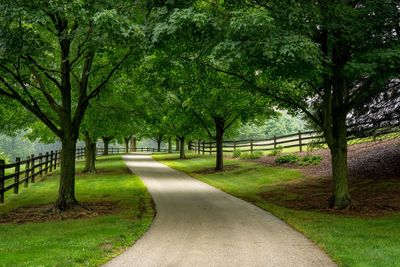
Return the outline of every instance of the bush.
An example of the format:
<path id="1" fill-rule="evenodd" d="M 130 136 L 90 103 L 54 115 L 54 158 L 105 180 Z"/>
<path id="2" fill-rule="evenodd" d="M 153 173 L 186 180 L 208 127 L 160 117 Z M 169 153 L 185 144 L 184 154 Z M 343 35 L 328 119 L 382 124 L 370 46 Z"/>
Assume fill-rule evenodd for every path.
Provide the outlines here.
<path id="1" fill-rule="evenodd" d="M 289 163 L 293 163 L 298 162 L 300 158 L 296 155 L 292 154 L 288 154 L 288 155 L 281 156 L 276 159 L 275 162 L 279 164 Z"/>
<path id="2" fill-rule="evenodd" d="M 303 157 L 300 163 L 301 166 L 311 165 L 310 164 L 316 165 L 320 164 L 323 159 L 321 156 L 317 155 L 308 155 L 304 157 Z"/>
<path id="3" fill-rule="evenodd" d="M 271 151 L 269 154 L 271 156 L 278 156 L 282 153 L 283 149 L 283 147 L 281 146 L 277 146 L 279 147 L 275 148 L 272 150 Z"/>
<path id="4" fill-rule="evenodd" d="M 253 152 L 253 154 L 249 153 L 245 153 L 241 154 L 240 158 L 243 159 L 257 159 L 262 157 L 263 155 L 264 154 L 260 151 L 255 151 L 257 152 Z"/>
<path id="5" fill-rule="evenodd" d="M 235 149 L 233 152 L 233 158 L 237 158 L 241 157 L 241 150 L 239 149 Z"/>

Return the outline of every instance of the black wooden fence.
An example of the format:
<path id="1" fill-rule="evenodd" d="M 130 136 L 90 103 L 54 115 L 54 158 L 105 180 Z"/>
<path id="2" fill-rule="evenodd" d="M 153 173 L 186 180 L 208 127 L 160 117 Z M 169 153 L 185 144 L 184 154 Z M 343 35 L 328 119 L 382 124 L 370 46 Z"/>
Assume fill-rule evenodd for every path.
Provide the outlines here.
<path id="1" fill-rule="evenodd" d="M 252 153 L 256 151 L 266 151 L 273 150 L 279 148 L 289 148 L 298 147 L 299 151 L 302 152 L 304 148 L 311 144 L 319 144 L 324 143 L 323 137 L 320 133 L 312 131 L 307 132 L 299 132 L 295 134 L 286 135 L 267 139 L 258 139 L 254 140 L 252 139 L 246 140 L 224 141 L 223 144 L 223 152 L 232 152 L 235 150 L 241 150 L 241 152 L 248 152 Z M 194 141 L 189 148 L 200 154 L 209 154 L 216 153 L 216 142 Z"/>
<path id="2" fill-rule="evenodd" d="M 157 148 L 145 147 L 139 147 L 135 149 L 130 147 L 128 150 L 128 153 L 137 152 L 168 152 L 168 149 L 162 148 L 159 151 Z M 127 153 L 126 148 L 124 147 L 109 147 L 108 150 L 108 155 L 123 154 Z M 99 156 L 104 155 L 104 148 L 97 148 L 96 154 Z"/>
<path id="3" fill-rule="evenodd" d="M 27 156 L 25 160 L 21 160 L 21 158 L 16 158 L 15 163 L 5 164 L 4 160 L 0 160 L 0 203 L 4 203 L 4 198 L 5 192 L 14 189 L 14 194 L 18 194 L 20 186 L 28 187 L 29 183 L 34 183 L 36 178 L 51 173 L 57 169 L 60 165 L 61 151 L 53 151 L 43 154 Z M 76 159 L 80 159 L 84 158 L 84 148 L 78 148 L 76 151 Z"/>

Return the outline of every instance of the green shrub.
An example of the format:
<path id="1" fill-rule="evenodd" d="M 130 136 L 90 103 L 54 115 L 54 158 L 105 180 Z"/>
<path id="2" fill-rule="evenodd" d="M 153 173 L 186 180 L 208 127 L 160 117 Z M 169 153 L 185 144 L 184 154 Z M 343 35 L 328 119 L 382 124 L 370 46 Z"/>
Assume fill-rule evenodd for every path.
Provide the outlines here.
<path id="1" fill-rule="evenodd" d="M 320 164 L 323 159 L 321 156 L 317 155 L 308 155 L 304 157 L 303 157 L 300 163 L 301 166 L 311 165 L 310 164 L 316 165 Z"/>
<path id="2" fill-rule="evenodd" d="M 253 154 L 249 153 L 245 153 L 241 154 L 240 159 L 257 159 L 262 157 L 263 155 L 264 154 L 260 151 L 257 151 L 253 152 Z"/>
<path id="3" fill-rule="evenodd" d="M 235 149 L 233 152 L 233 158 L 237 158 L 241 157 L 241 150 L 239 149 Z"/>
<path id="4" fill-rule="evenodd" d="M 284 155 L 279 157 L 274 161 L 279 164 L 290 163 L 294 163 L 299 161 L 299 157 L 297 155 L 291 154 L 287 154 L 289 155 Z"/>
<path id="5" fill-rule="evenodd" d="M 283 147 L 281 146 L 279 146 L 277 147 L 272 150 L 271 151 L 269 154 L 271 156 L 278 156 L 282 153 L 283 149 Z"/>

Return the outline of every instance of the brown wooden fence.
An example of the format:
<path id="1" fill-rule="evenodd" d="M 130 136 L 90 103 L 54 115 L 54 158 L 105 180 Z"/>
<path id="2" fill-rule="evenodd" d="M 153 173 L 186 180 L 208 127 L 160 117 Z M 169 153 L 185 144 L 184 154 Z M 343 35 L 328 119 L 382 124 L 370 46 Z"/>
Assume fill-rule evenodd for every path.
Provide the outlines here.
<path id="1" fill-rule="evenodd" d="M 20 186 L 28 187 L 29 183 L 34 183 L 36 178 L 54 172 L 60 165 L 60 161 L 61 151 L 51 151 L 44 154 L 41 153 L 36 156 L 34 155 L 28 156 L 24 161 L 17 157 L 14 163 L 5 164 L 4 160 L 0 160 L 0 203 L 4 203 L 4 198 L 5 192 L 13 189 L 14 194 L 18 194 Z M 84 148 L 78 148 L 76 151 L 76 159 L 80 159 L 84 158 Z"/>

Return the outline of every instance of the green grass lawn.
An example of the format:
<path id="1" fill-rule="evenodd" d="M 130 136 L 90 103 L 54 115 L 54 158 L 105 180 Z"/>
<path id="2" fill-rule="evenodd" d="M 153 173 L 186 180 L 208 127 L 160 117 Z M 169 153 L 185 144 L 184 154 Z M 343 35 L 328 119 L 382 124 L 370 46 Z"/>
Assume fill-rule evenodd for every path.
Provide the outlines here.
<path id="1" fill-rule="evenodd" d="M 207 174 L 198 171 L 214 167 L 214 158 L 209 156 L 205 157 L 199 157 L 186 160 L 178 160 L 176 155 L 154 155 L 154 158 L 175 169 L 183 171 L 200 180 L 216 187 L 226 192 L 249 201 L 282 219 L 312 240 L 322 248 L 341 266 L 400 266 L 400 214 L 376 218 L 363 218 L 352 216 L 335 215 L 316 212 L 302 211 L 289 209 L 268 203 L 265 199 L 261 198 L 258 194 L 293 179 L 302 179 L 301 173 L 297 170 L 266 166 L 256 163 L 233 160 L 226 161 L 226 166 L 236 164 L 235 168 L 229 167 L 224 172 Z"/>
<path id="2" fill-rule="evenodd" d="M 129 173 L 120 156 L 100 157 L 97 163 L 99 173 L 95 175 L 91 174 L 78 174 L 76 181 L 76 193 L 78 200 L 82 203 L 86 202 L 115 201 L 119 203 L 120 209 L 112 215 L 104 215 L 92 218 L 19 224 L 0 224 L 0 266 L 97 266 L 104 263 L 112 257 L 122 252 L 124 248 L 132 245 L 148 228 L 152 221 L 153 213 L 151 198 L 144 185 L 138 177 Z M 6 213 L 16 208 L 42 204 L 52 203 L 56 200 L 58 185 L 58 178 L 56 173 L 52 176 L 48 176 L 35 183 L 18 195 L 7 194 L 5 204 L 0 206 L 0 214 Z M 77 173 L 81 172 L 83 165 L 81 161 L 77 166 Z"/>

